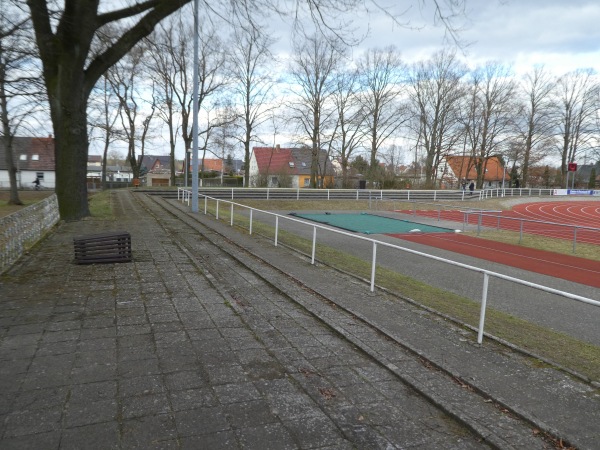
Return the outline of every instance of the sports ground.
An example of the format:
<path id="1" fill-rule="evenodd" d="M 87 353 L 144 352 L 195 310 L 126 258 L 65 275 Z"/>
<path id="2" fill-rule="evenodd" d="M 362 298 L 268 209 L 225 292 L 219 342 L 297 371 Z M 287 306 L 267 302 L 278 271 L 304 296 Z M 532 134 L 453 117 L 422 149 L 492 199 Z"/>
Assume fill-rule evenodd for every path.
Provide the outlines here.
<path id="1" fill-rule="evenodd" d="M 559 202 L 535 202 L 517 205 L 510 211 L 483 213 L 480 226 L 527 233 L 559 239 L 572 240 L 576 232 L 577 241 L 598 246 L 598 259 L 594 260 L 478 238 L 457 233 L 430 233 L 426 234 L 404 233 L 387 234 L 398 238 L 498 263 L 595 287 L 600 287 L 600 230 L 591 230 L 584 227 L 600 229 L 600 201 L 563 201 Z M 466 219 L 470 225 L 479 223 L 479 214 L 472 213 L 465 217 L 465 212 L 457 210 L 449 211 L 416 211 L 417 216 L 439 217 L 443 220 L 461 222 Z M 397 211 L 413 215 L 414 211 Z"/>
<path id="2" fill-rule="evenodd" d="M 502 211 L 444 210 L 402 210 L 397 212 L 419 217 L 437 218 L 445 223 L 456 222 L 455 226 L 448 228 L 422 224 L 411 220 L 405 220 L 364 213 L 359 214 L 345 213 L 291 213 L 297 217 L 325 224 L 349 231 L 367 234 L 381 234 L 497 263 L 594 287 L 600 288 L 600 201 L 555 201 L 551 202 L 533 202 L 516 205 L 512 210 Z M 455 232 L 465 224 L 485 227 L 572 241 L 576 238 L 576 242 L 598 246 L 598 258 L 590 259 L 474 237 Z"/>

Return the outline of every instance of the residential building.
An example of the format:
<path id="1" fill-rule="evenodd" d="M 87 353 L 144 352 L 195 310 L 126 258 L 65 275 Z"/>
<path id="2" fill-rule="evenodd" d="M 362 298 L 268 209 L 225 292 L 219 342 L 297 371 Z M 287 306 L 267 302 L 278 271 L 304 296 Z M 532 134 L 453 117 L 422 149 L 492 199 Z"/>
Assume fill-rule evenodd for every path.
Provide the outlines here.
<path id="1" fill-rule="evenodd" d="M 251 187 L 286 187 L 293 188 L 310 187 L 310 182 L 312 151 L 309 147 L 297 148 L 282 148 L 278 145 L 274 147 L 254 147 L 250 159 L 249 178 Z M 334 187 L 334 168 L 325 151 L 320 149 L 319 158 L 318 183 L 319 187 Z"/>
<path id="2" fill-rule="evenodd" d="M 143 157 L 138 155 L 138 161 L 141 161 L 140 167 L 141 169 L 142 177 L 146 186 L 170 186 L 171 157 L 162 155 L 145 155 Z"/>
<path id="3" fill-rule="evenodd" d="M 477 181 L 477 176 L 476 163 L 481 158 L 474 158 L 470 156 L 446 156 L 438 169 L 438 179 L 441 188 L 457 188 L 462 185 L 467 185 L 472 181 Z M 510 176 L 506 171 L 500 159 L 496 156 L 494 156 L 484 159 L 482 167 L 484 171 L 483 178 L 483 189 L 502 188 L 503 179 L 506 187 L 509 187 Z"/>
<path id="4" fill-rule="evenodd" d="M 14 162 L 17 169 L 17 183 L 19 188 L 29 189 L 34 187 L 34 182 L 36 178 L 40 180 L 42 188 L 50 189 L 54 189 L 56 184 L 55 159 L 55 142 L 53 136 L 44 138 L 32 137 L 14 137 L 12 142 Z M 6 164 L 6 151 L 3 139 L 0 139 L 0 188 L 6 188 L 10 187 L 8 168 Z"/>

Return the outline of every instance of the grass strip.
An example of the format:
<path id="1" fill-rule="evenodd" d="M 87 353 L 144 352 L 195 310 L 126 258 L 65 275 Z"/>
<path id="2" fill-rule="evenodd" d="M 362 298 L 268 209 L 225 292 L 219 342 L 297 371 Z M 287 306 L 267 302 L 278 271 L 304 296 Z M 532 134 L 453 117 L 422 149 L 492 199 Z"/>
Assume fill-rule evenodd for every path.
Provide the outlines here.
<path id="1" fill-rule="evenodd" d="M 91 218 L 97 220 L 110 220 L 115 218 L 112 206 L 112 198 L 115 192 L 111 190 L 102 190 L 89 196 L 88 201 Z"/>

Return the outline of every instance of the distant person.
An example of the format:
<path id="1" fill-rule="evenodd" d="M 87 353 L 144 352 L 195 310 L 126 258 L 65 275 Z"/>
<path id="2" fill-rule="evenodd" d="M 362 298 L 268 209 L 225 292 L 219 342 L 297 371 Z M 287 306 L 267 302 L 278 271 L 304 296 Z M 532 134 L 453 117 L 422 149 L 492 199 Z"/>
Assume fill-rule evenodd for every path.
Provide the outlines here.
<path id="1" fill-rule="evenodd" d="M 471 181 L 469 185 L 470 196 L 471 194 L 472 196 L 475 188 L 475 185 L 473 181 Z"/>
<path id="2" fill-rule="evenodd" d="M 468 182 L 464 181 L 462 183 L 462 190 L 465 191 L 466 189 L 467 183 Z"/>
<path id="3" fill-rule="evenodd" d="M 518 179 L 516 179 L 515 182 L 515 188 L 518 188 L 516 189 L 520 188 L 520 183 Z"/>
<path id="4" fill-rule="evenodd" d="M 36 177 L 33 183 L 34 184 L 34 188 L 35 190 L 39 190 L 40 188 L 40 181 L 38 177 Z"/>

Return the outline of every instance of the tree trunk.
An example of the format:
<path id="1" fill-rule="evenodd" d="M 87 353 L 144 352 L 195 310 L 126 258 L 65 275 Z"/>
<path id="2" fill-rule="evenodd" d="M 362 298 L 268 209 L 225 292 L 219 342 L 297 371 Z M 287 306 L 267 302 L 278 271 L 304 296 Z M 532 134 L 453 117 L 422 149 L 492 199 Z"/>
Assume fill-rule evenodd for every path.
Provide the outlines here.
<path id="1" fill-rule="evenodd" d="M 60 217 L 65 220 L 77 220 L 90 215 L 88 206 L 87 177 L 88 141 L 86 108 L 88 100 L 71 94 L 75 92 L 82 92 L 84 89 L 56 89 L 57 92 L 49 92 L 51 113 L 55 135 L 56 193 L 59 200 L 59 209 Z"/>
<path id="2" fill-rule="evenodd" d="M 5 89 L 5 74 L 4 65 L 0 63 L 0 107 L 4 148 L 5 148 L 5 161 L 9 176 L 10 196 L 8 204 L 13 205 L 23 205 L 23 204 L 18 195 L 17 175 L 17 169 L 14 160 L 12 145 L 12 136 L 9 122 L 8 111 L 8 104 Z"/>
<path id="3" fill-rule="evenodd" d="M 17 169 L 14 163 L 13 151 L 12 146 L 12 136 L 6 134 L 3 136 L 5 151 L 5 155 L 6 165 L 8 169 L 9 180 L 10 190 L 10 196 L 8 202 L 9 205 L 23 205 L 23 202 L 20 200 L 18 192 L 17 173 Z"/>

